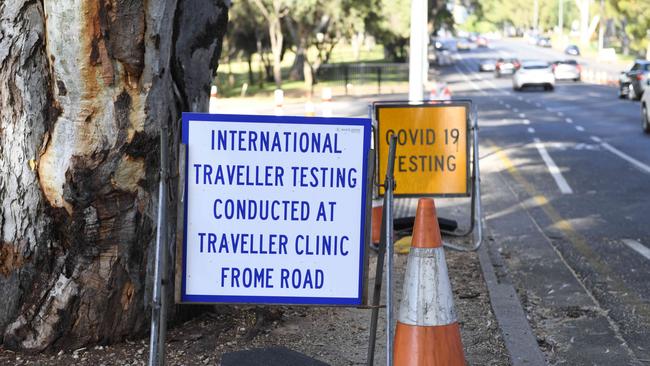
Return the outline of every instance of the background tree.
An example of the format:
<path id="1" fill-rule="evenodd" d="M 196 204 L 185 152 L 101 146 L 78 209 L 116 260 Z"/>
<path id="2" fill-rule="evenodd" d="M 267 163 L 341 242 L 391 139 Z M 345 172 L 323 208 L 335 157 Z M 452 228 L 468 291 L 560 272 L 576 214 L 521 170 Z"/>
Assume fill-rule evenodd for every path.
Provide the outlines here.
<path id="1" fill-rule="evenodd" d="M 650 3 L 646 0 L 610 0 L 613 16 L 619 20 L 623 33 L 629 40 L 629 46 L 635 51 L 638 56 L 646 56 L 646 52 L 650 47 L 649 41 L 650 35 L 647 33 L 650 29 Z"/>
<path id="2" fill-rule="evenodd" d="M 410 32 L 410 0 L 373 0 L 372 12 L 367 17 L 366 27 L 370 33 L 376 37 L 379 43 L 384 45 L 385 59 L 400 62 L 405 61 L 407 56 L 406 47 L 408 43 Z"/>
<path id="3" fill-rule="evenodd" d="M 239 1 L 234 3 L 230 11 L 230 16 L 229 21 L 231 25 L 228 30 L 227 39 L 233 50 L 233 54 L 237 55 L 239 54 L 243 55 L 248 65 L 248 72 L 249 84 L 255 84 L 252 66 L 253 55 L 259 51 L 258 46 L 264 48 L 265 44 L 268 39 L 268 33 L 262 32 L 259 25 L 264 21 L 258 10 L 247 1 Z"/>
<path id="4" fill-rule="evenodd" d="M 177 150 L 180 132 L 178 120 L 182 111 L 204 111 L 227 23 L 227 6 L 220 0 L 163 0 L 148 2 L 137 0 L 16 0 L 0 2 L 0 197 L 0 332 L 5 348 L 40 350 L 52 345 L 73 349 L 89 343 L 107 343 L 143 333 L 147 326 L 156 217 L 160 127 L 167 124 L 172 157 Z M 171 158 L 170 170 L 177 165 Z"/>
<path id="5" fill-rule="evenodd" d="M 307 90 L 311 90 L 313 83 L 313 76 L 318 74 L 320 67 L 328 62 L 334 48 L 342 39 L 351 39 L 355 34 L 364 32 L 364 20 L 368 13 L 371 4 L 370 0 L 293 0 L 287 3 L 291 10 L 285 18 L 286 28 L 293 42 L 296 57 L 292 70 L 293 78 L 305 80 Z"/>
<path id="6" fill-rule="evenodd" d="M 276 88 L 281 88 L 282 84 L 281 64 L 284 44 L 284 36 L 282 28 L 282 18 L 287 14 L 289 10 L 283 0 L 254 0 L 257 7 L 267 23 L 269 37 L 273 59 L 273 74 Z"/>

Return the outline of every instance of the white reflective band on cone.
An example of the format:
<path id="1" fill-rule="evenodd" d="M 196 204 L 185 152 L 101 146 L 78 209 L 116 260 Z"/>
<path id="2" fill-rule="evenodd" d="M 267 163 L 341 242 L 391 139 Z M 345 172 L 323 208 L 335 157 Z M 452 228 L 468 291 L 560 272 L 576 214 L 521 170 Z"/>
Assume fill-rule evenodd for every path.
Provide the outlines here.
<path id="1" fill-rule="evenodd" d="M 456 314 L 454 308 L 451 287 L 444 255 L 444 251 L 442 247 L 436 248 L 410 248 L 404 283 L 404 289 L 399 309 L 398 321 L 404 324 L 422 326 L 435 326 L 452 324 L 457 321 Z"/>

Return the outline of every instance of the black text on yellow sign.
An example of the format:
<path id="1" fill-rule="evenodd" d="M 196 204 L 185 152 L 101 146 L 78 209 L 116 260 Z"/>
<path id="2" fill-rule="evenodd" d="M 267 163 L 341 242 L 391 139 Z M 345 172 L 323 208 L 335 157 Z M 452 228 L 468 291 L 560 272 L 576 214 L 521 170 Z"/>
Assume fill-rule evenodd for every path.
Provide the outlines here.
<path id="1" fill-rule="evenodd" d="M 390 136 L 394 134 L 397 138 L 397 145 L 394 172 L 396 184 L 394 195 L 411 196 L 421 195 L 442 196 L 465 196 L 469 194 L 468 129 L 468 115 L 469 103 L 460 103 L 433 105 L 375 105 L 378 128 L 377 138 L 379 163 L 378 172 L 378 181 L 383 182 L 386 172 Z M 378 193 L 383 194 L 383 189 Z"/>

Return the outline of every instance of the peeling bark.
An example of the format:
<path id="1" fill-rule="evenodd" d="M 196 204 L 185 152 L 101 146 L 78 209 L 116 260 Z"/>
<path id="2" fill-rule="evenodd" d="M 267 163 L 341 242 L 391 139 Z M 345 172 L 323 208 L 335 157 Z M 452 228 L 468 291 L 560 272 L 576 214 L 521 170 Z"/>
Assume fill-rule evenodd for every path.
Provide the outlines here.
<path id="1" fill-rule="evenodd" d="M 204 111 L 227 22 L 227 8 L 222 0 L 168 0 L 153 2 L 134 0 L 15 0 L 0 3 L 0 205 L 0 336 L 5 348 L 42 350 L 52 346 L 73 348 L 95 343 L 108 343 L 146 332 L 151 289 L 152 256 L 156 218 L 160 126 L 167 123 L 172 157 L 177 150 L 180 133 L 179 119 L 181 110 Z M 172 172 L 177 161 L 170 159 Z M 169 226 L 170 238 L 176 228 Z"/>

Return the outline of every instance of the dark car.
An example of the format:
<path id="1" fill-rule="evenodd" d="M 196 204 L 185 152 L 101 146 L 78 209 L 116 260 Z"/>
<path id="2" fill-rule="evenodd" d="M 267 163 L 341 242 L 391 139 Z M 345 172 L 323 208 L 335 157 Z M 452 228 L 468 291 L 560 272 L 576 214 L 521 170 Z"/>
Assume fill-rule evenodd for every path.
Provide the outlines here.
<path id="1" fill-rule="evenodd" d="M 548 37 L 540 37 L 537 41 L 537 45 L 539 46 L 548 48 L 551 47 L 551 39 Z"/>
<path id="2" fill-rule="evenodd" d="M 496 60 L 492 59 L 488 59 L 480 62 L 479 67 L 479 72 L 492 71 L 496 70 L 495 69 L 496 64 Z"/>
<path id="3" fill-rule="evenodd" d="M 569 45 L 565 48 L 564 52 L 565 54 L 574 56 L 578 56 L 580 55 L 580 51 L 578 47 L 575 45 Z"/>
<path id="4" fill-rule="evenodd" d="M 520 63 L 517 59 L 513 58 L 499 58 L 496 63 L 494 68 L 495 77 L 499 78 L 505 74 L 513 74 L 520 65 Z"/>
<path id="5" fill-rule="evenodd" d="M 647 85 L 647 81 L 650 76 L 650 61 L 641 60 L 637 60 L 629 71 L 622 72 L 619 77 L 619 97 L 622 98 L 626 97 L 631 100 L 640 100 Z"/>
<path id="6" fill-rule="evenodd" d="M 645 94 L 645 92 L 641 102 L 642 125 L 642 129 L 646 134 L 650 134 L 650 93 Z"/>

